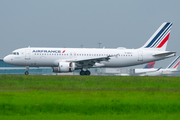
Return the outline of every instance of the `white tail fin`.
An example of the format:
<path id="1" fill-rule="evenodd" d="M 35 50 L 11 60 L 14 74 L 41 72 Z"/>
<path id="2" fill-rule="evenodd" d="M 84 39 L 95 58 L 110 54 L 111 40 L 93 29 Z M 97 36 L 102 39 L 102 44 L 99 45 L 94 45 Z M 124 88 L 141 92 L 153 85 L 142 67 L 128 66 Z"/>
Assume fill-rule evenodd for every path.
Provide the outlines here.
<path id="1" fill-rule="evenodd" d="M 180 61 L 180 56 L 177 56 L 166 69 L 177 69 L 179 65 Z"/>
<path id="2" fill-rule="evenodd" d="M 156 48 L 160 50 L 165 51 L 166 49 L 167 44 L 169 37 L 172 26 L 172 22 L 164 22 L 157 30 L 144 45 L 145 46 L 140 47 L 143 48 Z"/>

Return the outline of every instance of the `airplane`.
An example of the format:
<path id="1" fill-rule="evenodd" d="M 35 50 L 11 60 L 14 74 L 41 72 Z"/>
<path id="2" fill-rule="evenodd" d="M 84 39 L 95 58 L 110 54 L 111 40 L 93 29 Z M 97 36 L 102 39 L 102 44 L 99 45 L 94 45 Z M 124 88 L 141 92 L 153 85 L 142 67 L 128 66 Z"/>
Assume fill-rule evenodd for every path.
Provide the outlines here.
<path id="1" fill-rule="evenodd" d="M 142 76 L 156 76 L 169 75 L 175 73 L 180 72 L 180 70 L 177 70 L 178 67 L 180 62 L 180 56 L 177 56 L 168 66 L 166 69 L 160 69 L 160 68 L 158 69 L 154 68 L 146 69 L 135 69 L 135 74 L 133 75 Z"/>
<path id="2" fill-rule="evenodd" d="M 75 70 L 80 69 L 80 75 L 89 75 L 91 74 L 89 70 L 90 68 L 105 67 L 107 68 L 122 67 L 132 66 L 160 60 L 168 58 L 176 55 L 176 52 L 172 51 L 166 51 L 166 49 L 170 33 L 172 26 L 173 22 L 164 22 L 143 46 L 137 49 L 127 49 L 123 47 L 118 47 L 117 49 L 95 48 L 52 48 L 34 47 L 30 47 L 17 49 L 12 52 L 12 54 L 5 56 L 3 60 L 7 63 L 10 64 L 14 65 L 25 66 L 26 70 L 25 75 L 27 75 L 30 73 L 28 71 L 30 66 L 37 67 L 51 67 L 53 72 L 57 73 L 68 72 L 72 72 Z"/>
<path id="3" fill-rule="evenodd" d="M 141 72 L 140 73 L 135 74 L 135 71 L 136 69 L 132 69 L 133 70 L 133 73 L 118 73 L 118 74 L 113 74 L 117 76 L 135 76 L 136 75 L 147 73 L 145 72 L 146 70 L 144 71 L 144 69 L 150 69 L 153 68 L 155 64 L 155 61 L 152 62 L 149 62 L 148 64 L 145 65 L 145 67 L 143 69 L 140 69 Z M 151 70 L 149 72 L 152 72 L 152 71 L 154 72 L 157 71 L 157 69 L 151 71 Z M 141 73 L 142 72 L 142 73 Z"/>

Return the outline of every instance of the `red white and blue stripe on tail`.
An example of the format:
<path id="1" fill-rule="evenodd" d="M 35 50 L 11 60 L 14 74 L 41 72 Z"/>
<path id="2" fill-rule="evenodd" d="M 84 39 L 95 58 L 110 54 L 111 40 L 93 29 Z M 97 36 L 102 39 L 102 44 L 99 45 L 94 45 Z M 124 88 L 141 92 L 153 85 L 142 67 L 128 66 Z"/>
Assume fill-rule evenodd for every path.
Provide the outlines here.
<path id="1" fill-rule="evenodd" d="M 177 69 L 179 64 L 180 64 L 180 56 L 177 56 L 174 60 L 167 68 L 168 69 Z"/>
<path id="2" fill-rule="evenodd" d="M 165 46 L 164 50 L 165 48 L 166 50 L 166 45 L 168 44 L 166 44 L 169 38 L 170 33 L 172 26 L 173 23 L 171 22 L 164 22 L 158 29 L 151 37 L 143 47 L 146 48 L 163 48 L 161 47 Z"/>

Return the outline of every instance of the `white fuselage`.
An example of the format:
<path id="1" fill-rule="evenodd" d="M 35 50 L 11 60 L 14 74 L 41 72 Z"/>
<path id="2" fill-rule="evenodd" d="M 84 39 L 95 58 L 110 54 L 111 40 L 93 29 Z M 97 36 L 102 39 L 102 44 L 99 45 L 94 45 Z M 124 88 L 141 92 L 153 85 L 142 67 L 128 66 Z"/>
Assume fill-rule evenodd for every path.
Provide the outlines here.
<path id="1" fill-rule="evenodd" d="M 82 48 L 22 48 L 14 51 L 12 52 L 15 53 L 19 53 L 17 54 L 11 54 L 5 57 L 4 60 L 7 63 L 15 65 L 24 66 L 31 66 L 52 67 L 57 67 L 59 62 L 64 62 L 80 60 L 86 60 L 86 59 L 106 57 L 110 55 L 112 55 L 108 61 L 100 61 L 100 65 L 98 66 L 98 64 L 93 67 L 123 67 L 136 65 L 143 64 L 148 62 L 155 61 L 167 58 L 173 56 L 174 56 L 174 54 L 169 56 L 153 56 L 153 54 L 161 53 L 163 51 L 154 50 L 156 49 L 126 49 L 122 48 L 114 49 L 110 49 Z"/>

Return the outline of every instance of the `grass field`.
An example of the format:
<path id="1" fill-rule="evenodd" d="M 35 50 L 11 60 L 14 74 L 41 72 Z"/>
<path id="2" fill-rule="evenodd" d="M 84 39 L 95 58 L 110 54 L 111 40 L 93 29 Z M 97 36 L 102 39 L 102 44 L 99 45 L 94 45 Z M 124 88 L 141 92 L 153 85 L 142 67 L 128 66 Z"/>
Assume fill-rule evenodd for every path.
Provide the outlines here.
<path id="1" fill-rule="evenodd" d="M 180 117 L 180 77 L 137 77 L 103 76 L 40 76 L 8 75 L 0 75 L 0 119 L 19 119 L 17 120 L 26 119 L 44 119 L 42 120 L 51 119 L 92 119 L 97 120 L 101 119 L 105 120 L 114 119 L 144 119 L 148 120 L 155 119 L 166 120 L 179 119 Z"/>

